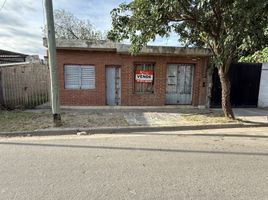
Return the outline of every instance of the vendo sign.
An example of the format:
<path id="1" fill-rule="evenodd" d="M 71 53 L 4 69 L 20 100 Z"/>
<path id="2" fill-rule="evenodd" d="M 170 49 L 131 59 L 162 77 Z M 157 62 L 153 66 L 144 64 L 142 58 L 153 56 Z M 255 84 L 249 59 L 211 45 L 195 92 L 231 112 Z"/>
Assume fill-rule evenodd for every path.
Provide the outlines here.
<path id="1" fill-rule="evenodd" d="M 152 83 L 153 81 L 153 70 L 136 70 L 135 76 L 135 80 L 136 82 L 145 83 Z"/>

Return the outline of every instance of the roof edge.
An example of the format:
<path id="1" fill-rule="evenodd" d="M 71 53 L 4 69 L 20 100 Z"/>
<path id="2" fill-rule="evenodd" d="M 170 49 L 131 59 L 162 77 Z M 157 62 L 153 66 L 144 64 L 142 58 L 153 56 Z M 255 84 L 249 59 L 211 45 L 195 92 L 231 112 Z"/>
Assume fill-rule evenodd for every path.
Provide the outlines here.
<path id="1" fill-rule="evenodd" d="M 56 41 L 56 45 L 57 49 L 74 50 L 100 51 L 114 51 L 120 54 L 131 54 L 129 53 L 130 47 L 131 45 L 119 43 L 115 43 L 110 41 L 104 40 L 92 41 L 94 40 L 73 40 L 57 39 Z M 164 46 L 144 46 L 138 54 L 139 55 L 170 55 L 193 56 L 207 56 L 207 57 L 212 55 L 209 49 L 201 48 L 188 48 L 184 47 Z M 43 42 L 44 46 L 47 47 L 47 39 L 45 38 L 44 37 Z"/>

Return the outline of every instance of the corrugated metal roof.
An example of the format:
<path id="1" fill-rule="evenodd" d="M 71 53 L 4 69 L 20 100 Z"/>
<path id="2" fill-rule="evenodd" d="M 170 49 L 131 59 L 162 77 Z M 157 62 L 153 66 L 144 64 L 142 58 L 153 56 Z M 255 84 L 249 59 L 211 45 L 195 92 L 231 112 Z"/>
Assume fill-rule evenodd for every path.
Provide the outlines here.
<path id="1" fill-rule="evenodd" d="M 14 63 L 25 62 L 25 59 L 28 55 L 20 53 L 4 50 L 0 49 L 0 64 L 10 63 Z"/>

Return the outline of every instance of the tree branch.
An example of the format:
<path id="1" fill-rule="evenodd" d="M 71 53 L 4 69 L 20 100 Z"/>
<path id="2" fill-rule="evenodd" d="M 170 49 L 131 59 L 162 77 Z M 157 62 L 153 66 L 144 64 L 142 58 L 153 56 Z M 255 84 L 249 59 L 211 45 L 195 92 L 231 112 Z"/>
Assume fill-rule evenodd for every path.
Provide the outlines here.
<path id="1" fill-rule="evenodd" d="M 77 37 L 76 35 L 72 30 L 71 28 L 66 29 L 77 39 L 79 39 L 78 35 Z"/>

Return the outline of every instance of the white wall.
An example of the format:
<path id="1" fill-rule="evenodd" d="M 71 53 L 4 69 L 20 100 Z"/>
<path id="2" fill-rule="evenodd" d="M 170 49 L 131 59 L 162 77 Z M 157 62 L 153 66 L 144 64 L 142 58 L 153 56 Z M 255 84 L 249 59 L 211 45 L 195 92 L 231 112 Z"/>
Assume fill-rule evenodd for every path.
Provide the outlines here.
<path id="1" fill-rule="evenodd" d="M 262 71 L 261 75 L 260 86 L 258 102 L 258 107 L 268 107 L 268 63 L 263 63 L 262 66 Z"/>

